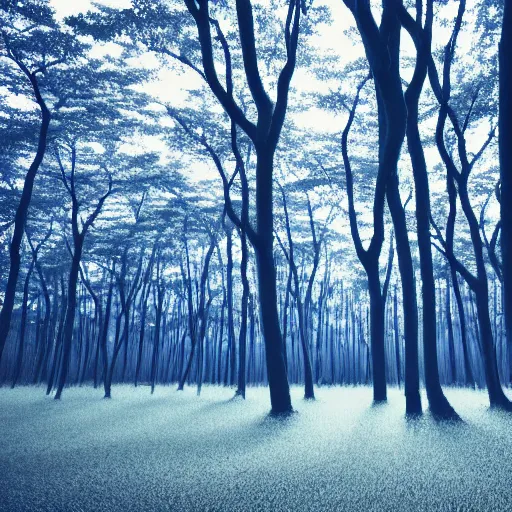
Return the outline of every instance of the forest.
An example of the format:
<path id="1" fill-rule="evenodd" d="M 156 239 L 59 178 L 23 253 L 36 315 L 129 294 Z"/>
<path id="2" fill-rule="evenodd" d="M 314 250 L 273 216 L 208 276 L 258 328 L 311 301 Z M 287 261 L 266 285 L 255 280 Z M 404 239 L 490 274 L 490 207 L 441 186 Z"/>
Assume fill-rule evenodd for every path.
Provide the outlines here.
<path id="1" fill-rule="evenodd" d="M 511 466 L 512 360 L 512 0 L 74 0 L 0 0 L 0 466 L 1 510 L 512 510 Z"/>

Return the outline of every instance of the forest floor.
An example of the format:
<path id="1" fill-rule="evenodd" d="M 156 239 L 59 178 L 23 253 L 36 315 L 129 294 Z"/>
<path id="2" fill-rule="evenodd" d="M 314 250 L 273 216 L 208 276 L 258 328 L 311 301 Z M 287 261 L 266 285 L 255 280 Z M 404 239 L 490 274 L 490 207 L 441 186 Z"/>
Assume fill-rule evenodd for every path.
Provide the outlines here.
<path id="1" fill-rule="evenodd" d="M 293 403 L 298 413 L 285 421 L 268 418 L 269 400 L 267 388 L 249 388 L 247 401 L 231 400 L 233 390 L 211 386 L 204 387 L 200 398 L 192 387 L 180 393 L 169 387 L 158 387 L 152 397 L 147 387 L 114 386 L 112 400 L 101 400 L 102 392 L 89 387 L 65 389 L 60 403 L 45 396 L 43 388 L 0 389 L 0 510 L 10 512 L 139 511 L 346 511 L 512 511 L 512 416 L 489 410 L 485 393 L 451 388 L 445 392 L 465 422 L 459 425 L 437 424 L 428 413 L 418 420 L 405 420 L 402 392 L 390 389 L 388 405 L 371 407 L 371 388 L 319 388 L 316 402 L 304 402 L 301 388 L 292 388 Z"/>

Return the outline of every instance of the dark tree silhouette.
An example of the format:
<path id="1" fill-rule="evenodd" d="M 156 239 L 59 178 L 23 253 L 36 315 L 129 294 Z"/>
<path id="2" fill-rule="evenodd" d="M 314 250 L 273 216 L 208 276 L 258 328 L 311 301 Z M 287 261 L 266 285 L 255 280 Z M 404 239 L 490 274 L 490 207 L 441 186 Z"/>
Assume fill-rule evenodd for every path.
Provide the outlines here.
<path id="1" fill-rule="evenodd" d="M 499 44 L 499 144 L 500 173 L 501 243 L 503 270 L 504 307 L 506 334 L 509 354 L 509 367 L 512 376 L 512 270 L 510 262 L 512 261 L 512 209 L 511 205 L 512 199 L 512 98 L 510 92 L 512 88 L 512 1 L 504 0 L 501 40 Z"/>
<path id="2" fill-rule="evenodd" d="M 404 299 L 404 311 L 406 350 L 405 381 L 406 413 L 412 415 L 421 413 L 421 403 L 419 391 L 418 344 L 418 315 L 412 258 L 409 242 L 404 209 L 400 198 L 397 165 L 402 145 L 405 137 L 407 112 L 402 89 L 399 64 L 400 44 L 400 22 L 398 16 L 403 4 L 398 0 L 384 0 L 380 29 L 377 25 L 371 10 L 369 1 L 357 2 L 345 0 L 345 4 L 352 13 L 361 36 L 374 81 L 378 106 L 379 130 L 379 177 L 385 183 L 387 200 L 395 228 L 396 245 Z M 378 226 L 379 238 L 383 239 L 383 222 Z M 384 208 L 379 206 L 377 212 Z"/>
<path id="3" fill-rule="evenodd" d="M 407 108 L 407 136 L 408 148 L 411 159 L 415 184 L 416 214 L 419 255 L 422 284 L 422 299 L 423 313 L 422 317 L 425 375 L 425 383 L 430 410 L 436 417 L 444 419 L 459 419 L 442 391 L 439 378 L 437 347 L 436 295 L 430 231 L 430 220 L 431 214 L 429 185 L 427 165 L 420 135 L 419 124 L 419 100 L 427 74 L 429 61 L 431 57 L 431 48 L 433 15 L 433 2 L 428 0 L 426 6 L 426 15 L 424 24 L 422 28 L 422 2 L 417 2 L 416 8 L 417 12 L 416 23 L 423 37 L 415 40 L 417 51 L 414 75 L 405 93 L 405 100 Z"/>

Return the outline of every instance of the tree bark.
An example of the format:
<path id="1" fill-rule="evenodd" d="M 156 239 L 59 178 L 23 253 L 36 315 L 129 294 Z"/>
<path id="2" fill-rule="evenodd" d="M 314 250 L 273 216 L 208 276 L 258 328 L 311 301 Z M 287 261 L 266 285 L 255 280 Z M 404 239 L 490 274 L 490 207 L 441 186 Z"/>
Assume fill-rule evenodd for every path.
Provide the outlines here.
<path id="1" fill-rule="evenodd" d="M 247 234 L 255 249 L 257 266 L 261 319 L 266 351 L 267 372 L 270 390 L 271 412 L 275 414 L 289 414 L 292 409 L 283 351 L 283 342 L 279 322 L 277 306 L 276 273 L 273 257 L 273 219 L 272 188 L 274 156 L 286 115 L 290 83 L 295 69 L 300 23 L 301 5 L 299 0 L 290 0 L 285 26 L 286 63 L 281 70 L 277 83 L 277 98 L 274 105 L 265 91 L 258 67 L 255 29 L 251 1 L 236 0 L 237 19 L 245 74 L 251 95 L 255 103 L 258 117 L 257 125 L 249 121 L 234 99 L 230 53 L 228 43 L 217 22 L 210 17 L 208 2 L 197 3 L 193 0 L 183 0 L 197 27 L 205 80 L 234 124 L 238 125 L 250 138 L 256 149 L 256 212 L 257 230 L 246 224 Z M 217 38 L 221 43 L 224 53 L 226 69 L 226 89 L 222 84 L 216 71 L 212 40 L 211 25 L 215 26 Z M 228 180 L 220 164 L 218 168 L 223 180 L 227 211 L 230 219 L 240 227 L 240 221 L 231 206 Z"/>
<path id="2" fill-rule="evenodd" d="M 4 347 L 9 333 L 13 308 L 15 300 L 16 289 L 20 267 L 20 249 L 25 229 L 27 214 L 31 200 L 35 177 L 44 157 L 46 150 L 48 130 L 50 125 L 51 115 L 41 94 L 38 81 L 34 73 L 28 73 L 27 69 L 27 76 L 31 83 L 34 93 L 36 101 L 41 111 L 42 119 L 39 134 L 38 145 L 35 157 L 25 177 L 22 193 L 16 212 L 15 217 L 13 238 L 12 238 L 9 249 L 10 261 L 10 266 L 3 304 L 0 313 L 0 360 L 1 360 Z"/>
<path id="3" fill-rule="evenodd" d="M 104 323 L 101 327 L 101 339 L 100 343 L 103 366 L 103 370 L 104 398 L 111 398 L 111 393 L 110 382 L 108 377 L 109 369 L 108 350 L 107 346 L 109 326 L 111 312 L 114 283 L 115 261 L 112 265 L 110 281 L 107 297 L 105 312 L 105 318 Z"/>
<path id="4" fill-rule="evenodd" d="M 75 243 L 72 261 L 69 276 L 67 295 L 68 300 L 63 331 L 63 342 L 62 340 L 63 351 L 62 364 L 56 394 L 54 398 L 57 400 L 61 398 L 62 392 L 67 379 L 70 363 L 74 323 L 76 308 L 76 292 L 78 277 L 83 245 L 83 239 L 80 237 Z"/>
<path id="5" fill-rule="evenodd" d="M 508 347 L 510 378 L 512 383 L 512 236 L 512 97 L 511 93 L 512 89 L 512 0 L 504 0 L 504 6 L 501 38 L 499 46 L 499 150 L 501 188 L 500 195 L 501 229 L 501 245 L 503 276 L 503 286 L 505 329 Z"/>
<path id="6" fill-rule="evenodd" d="M 24 284 L 23 292 L 21 321 L 17 355 L 11 389 L 15 387 L 21 374 L 22 370 L 23 357 L 24 353 L 27 321 L 28 309 L 28 299 L 30 279 L 34 268 L 34 259 L 32 259 L 28 269 Z"/>

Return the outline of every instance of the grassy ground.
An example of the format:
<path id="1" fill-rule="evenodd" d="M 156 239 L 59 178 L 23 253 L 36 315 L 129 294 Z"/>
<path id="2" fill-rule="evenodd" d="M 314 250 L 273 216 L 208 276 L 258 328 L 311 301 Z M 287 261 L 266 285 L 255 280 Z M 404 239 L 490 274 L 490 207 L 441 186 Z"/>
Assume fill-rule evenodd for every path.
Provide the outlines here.
<path id="1" fill-rule="evenodd" d="M 177 393 L 174 388 L 157 388 L 152 397 L 147 387 L 115 386 L 112 401 L 101 400 L 102 392 L 88 387 L 65 390 L 61 403 L 45 396 L 42 388 L 0 389 L 0 511 L 112 511 L 299 511 L 306 510 L 351 511 L 512 511 L 512 416 L 488 410 L 485 393 L 462 390 L 447 390 L 448 397 L 465 421 L 462 425 L 438 425 L 427 413 L 421 420 L 407 421 L 404 417 L 404 398 L 399 390 L 390 390 L 389 404 L 372 408 L 370 388 L 320 388 L 315 402 L 304 402 L 299 387 L 292 390 L 294 406 L 299 412 L 284 422 L 267 418 L 269 404 L 267 389 L 248 389 L 248 401 L 232 400 L 233 390 L 205 386 L 201 398 L 191 389 Z"/>

